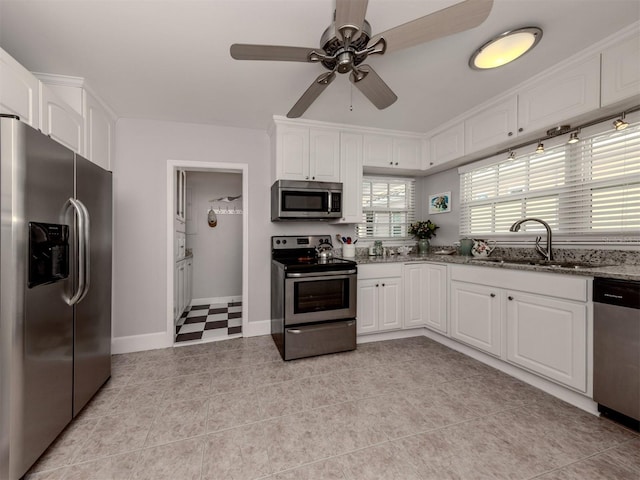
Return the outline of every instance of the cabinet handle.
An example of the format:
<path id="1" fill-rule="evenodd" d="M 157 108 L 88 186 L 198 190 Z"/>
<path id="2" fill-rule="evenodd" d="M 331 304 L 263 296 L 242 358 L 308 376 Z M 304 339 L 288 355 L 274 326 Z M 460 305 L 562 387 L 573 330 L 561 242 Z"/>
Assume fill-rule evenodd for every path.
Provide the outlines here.
<path id="1" fill-rule="evenodd" d="M 430 162 L 431 167 L 434 163 L 435 162 Z"/>
<path id="2" fill-rule="evenodd" d="M 512 301 L 514 298 L 512 296 L 508 296 L 508 300 Z"/>
<path id="3" fill-rule="evenodd" d="M 315 180 L 315 176 L 314 177 L 313 175 L 312 180 Z"/>
<path id="4" fill-rule="evenodd" d="M 374 285 L 377 287 L 375 288 L 379 287 L 379 284 Z"/>
<path id="5" fill-rule="evenodd" d="M 508 132 L 508 136 L 512 136 L 513 134 L 513 132 Z"/>
<path id="6" fill-rule="evenodd" d="M 398 162 L 395 162 L 396 167 L 398 164 Z"/>
<path id="7" fill-rule="evenodd" d="M 385 284 L 383 282 L 382 287 L 385 287 Z"/>
<path id="8" fill-rule="evenodd" d="M 523 132 L 524 129 L 521 127 L 518 129 L 518 132 Z"/>
<path id="9" fill-rule="evenodd" d="M 390 165 L 393 165 L 393 162 L 391 160 Z"/>
<path id="10" fill-rule="evenodd" d="M 310 178 L 307 176 L 304 178 L 307 180 Z"/>
<path id="11" fill-rule="evenodd" d="M 496 296 L 495 293 L 491 293 L 490 296 L 490 297 L 494 298 Z"/>

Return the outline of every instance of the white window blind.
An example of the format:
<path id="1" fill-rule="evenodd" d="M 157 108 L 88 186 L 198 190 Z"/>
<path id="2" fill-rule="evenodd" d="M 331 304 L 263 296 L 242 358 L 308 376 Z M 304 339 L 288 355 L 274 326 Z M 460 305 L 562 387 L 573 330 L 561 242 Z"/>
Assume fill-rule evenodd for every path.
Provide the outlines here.
<path id="1" fill-rule="evenodd" d="M 362 200 L 363 210 L 363 223 L 357 225 L 356 229 L 358 238 L 395 239 L 408 237 L 408 225 L 415 220 L 415 180 L 411 178 L 395 177 L 383 177 L 371 176 L 363 178 Z"/>
<path id="2" fill-rule="evenodd" d="M 640 235 L 640 121 L 619 132 L 612 129 L 611 121 L 607 121 L 580 134 L 581 140 L 573 145 L 562 142 L 540 154 L 528 153 L 509 160 L 502 158 L 488 165 L 485 161 L 475 169 L 473 165 L 460 168 L 461 209 L 460 218 L 460 235 L 492 235 L 507 234 L 511 223 L 525 217 L 536 217 L 548 222 L 555 234 L 571 236 L 607 237 L 613 235 Z M 522 225 L 522 230 L 537 233 L 545 230 L 539 223 L 529 222 Z"/>

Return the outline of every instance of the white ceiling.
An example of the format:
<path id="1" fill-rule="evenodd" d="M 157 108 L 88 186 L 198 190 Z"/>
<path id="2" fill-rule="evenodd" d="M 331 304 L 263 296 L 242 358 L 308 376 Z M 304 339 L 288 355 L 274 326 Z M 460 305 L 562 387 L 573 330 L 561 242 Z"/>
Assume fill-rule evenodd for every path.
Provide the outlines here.
<path id="1" fill-rule="evenodd" d="M 324 70 L 319 64 L 284 62 L 237 61 L 230 58 L 229 47 L 232 43 L 253 43 L 317 47 L 322 33 L 332 19 L 335 0 L 0 0 L 0 45 L 31 71 L 84 77 L 89 85 L 122 117 L 158 119 L 265 129 L 272 115 L 285 115 L 312 81 Z M 498 94 L 640 19 L 640 0 L 496 0 L 487 21 L 475 29 L 367 60 L 399 97 L 397 103 L 379 112 L 343 75 L 338 77 L 306 112 L 303 118 L 402 130 L 425 132 Z M 542 27 L 544 35 L 536 49 L 510 65 L 491 71 L 475 72 L 466 65 L 471 52 L 490 38 L 504 31 L 530 25 Z M 453 4 L 458 0 L 370 0 L 367 17 L 374 34 Z"/>

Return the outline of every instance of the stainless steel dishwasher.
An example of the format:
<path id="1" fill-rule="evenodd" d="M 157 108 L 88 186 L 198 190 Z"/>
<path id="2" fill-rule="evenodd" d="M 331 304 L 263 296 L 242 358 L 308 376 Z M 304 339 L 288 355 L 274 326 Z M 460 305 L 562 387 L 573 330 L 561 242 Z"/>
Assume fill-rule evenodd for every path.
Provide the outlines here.
<path id="1" fill-rule="evenodd" d="M 640 282 L 634 281 L 595 278 L 593 286 L 594 310 L 594 399 L 598 404 L 598 409 L 603 415 L 624 423 L 638 431 L 640 424 Z"/>

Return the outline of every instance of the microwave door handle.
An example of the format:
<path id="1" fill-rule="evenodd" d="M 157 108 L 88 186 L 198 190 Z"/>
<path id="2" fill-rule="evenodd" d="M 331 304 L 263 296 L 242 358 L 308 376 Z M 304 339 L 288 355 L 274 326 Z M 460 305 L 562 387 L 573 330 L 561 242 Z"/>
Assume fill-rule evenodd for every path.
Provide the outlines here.
<path id="1" fill-rule="evenodd" d="M 328 191 L 328 197 L 327 214 L 329 215 L 331 214 L 332 200 L 332 192 L 330 191 Z"/>

